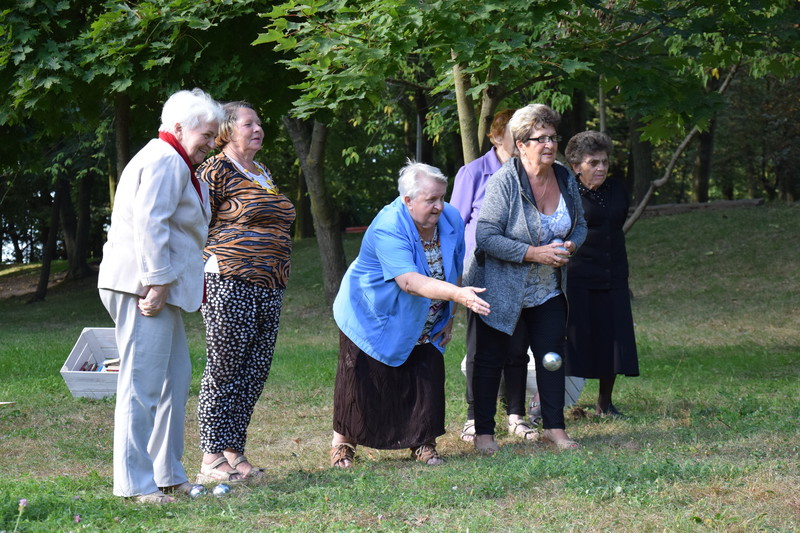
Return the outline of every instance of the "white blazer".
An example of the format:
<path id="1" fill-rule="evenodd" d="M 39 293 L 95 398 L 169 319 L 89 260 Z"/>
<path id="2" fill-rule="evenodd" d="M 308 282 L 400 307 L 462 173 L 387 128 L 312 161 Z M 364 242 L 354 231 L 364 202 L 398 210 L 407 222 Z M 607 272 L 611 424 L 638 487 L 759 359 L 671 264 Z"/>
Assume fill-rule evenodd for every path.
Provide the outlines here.
<path id="1" fill-rule="evenodd" d="M 118 184 L 107 241 L 103 249 L 103 258 L 99 269 L 98 288 L 145 296 L 149 285 L 170 285 L 167 303 L 191 312 L 197 311 L 202 303 L 204 280 L 202 251 L 206 242 L 211 211 L 207 184 L 201 182 L 202 203 L 191 181 L 189 168 L 173 147 L 160 139 L 152 139 L 125 167 Z"/>

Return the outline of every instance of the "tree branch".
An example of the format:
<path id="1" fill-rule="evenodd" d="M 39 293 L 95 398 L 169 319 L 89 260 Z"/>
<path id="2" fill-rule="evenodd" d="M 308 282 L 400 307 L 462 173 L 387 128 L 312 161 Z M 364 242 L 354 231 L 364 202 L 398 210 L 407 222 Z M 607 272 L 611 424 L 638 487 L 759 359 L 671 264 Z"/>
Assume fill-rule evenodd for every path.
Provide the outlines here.
<path id="1" fill-rule="evenodd" d="M 668 164 L 662 177 L 651 182 L 647 192 L 632 214 L 628 217 L 623 226 L 623 232 L 627 232 L 641 216 L 656 190 L 667 183 L 679 158 L 691 141 L 701 131 L 695 125 L 683 140 L 673 154 Z M 726 78 L 718 90 L 718 94 L 723 94 L 729 86 L 740 65 L 741 60 L 736 65 L 732 66 Z"/>

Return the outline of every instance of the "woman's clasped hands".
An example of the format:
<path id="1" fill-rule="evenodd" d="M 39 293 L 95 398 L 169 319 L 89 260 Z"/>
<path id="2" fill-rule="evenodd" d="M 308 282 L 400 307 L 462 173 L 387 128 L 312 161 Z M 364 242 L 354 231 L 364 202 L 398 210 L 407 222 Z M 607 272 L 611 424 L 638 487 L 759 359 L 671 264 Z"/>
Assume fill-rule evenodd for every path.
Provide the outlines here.
<path id="1" fill-rule="evenodd" d="M 145 298 L 140 298 L 138 302 L 139 309 L 142 315 L 148 317 L 155 317 L 165 306 L 169 287 L 166 285 L 153 285 L 148 287 L 148 291 Z"/>
<path id="2" fill-rule="evenodd" d="M 569 262 L 569 258 L 576 249 L 576 245 L 571 241 L 566 241 L 562 243 L 558 242 L 553 242 L 537 247 L 530 246 L 526 255 L 525 260 L 531 262 L 537 262 L 544 265 L 554 267 L 560 267 L 565 265 Z"/>

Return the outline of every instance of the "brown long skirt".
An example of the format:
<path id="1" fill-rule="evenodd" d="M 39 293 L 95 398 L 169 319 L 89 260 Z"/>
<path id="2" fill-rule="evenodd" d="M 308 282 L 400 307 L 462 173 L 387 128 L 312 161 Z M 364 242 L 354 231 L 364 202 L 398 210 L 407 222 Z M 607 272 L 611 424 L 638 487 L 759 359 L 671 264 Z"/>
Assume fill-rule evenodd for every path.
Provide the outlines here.
<path id="1" fill-rule="evenodd" d="M 431 344 L 416 345 L 406 362 L 397 367 L 391 367 L 374 359 L 357 347 L 347 336 L 340 332 L 340 348 L 334 394 L 334 407 L 333 426 L 335 431 L 343 435 L 352 443 L 378 449 L 397 449 L 417 447 L 444 434 L 445 397 L 444 392 L 445 372 L 442 354 Z"/>

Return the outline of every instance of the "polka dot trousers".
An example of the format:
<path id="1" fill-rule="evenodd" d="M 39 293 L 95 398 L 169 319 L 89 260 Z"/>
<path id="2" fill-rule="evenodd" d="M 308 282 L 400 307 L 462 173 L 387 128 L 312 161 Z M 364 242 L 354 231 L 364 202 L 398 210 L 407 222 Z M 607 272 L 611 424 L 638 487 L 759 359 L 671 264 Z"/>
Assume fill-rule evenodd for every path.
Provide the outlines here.
<path id="1" fill-rule="evenodd" d="M 284 290 L 264 288 L 243 280 L 221 278 L 218 274 L 206 273 L 207 302 L 203 304 L 201 310 L 206 328 L 207 362 L 202 378 L 198 402 L 198 419 L 200 434 L 200 447 L 204 453 L 214 454 L 229 449 L 244 453 L 248 425 L 256 403 L 262 391 L 270 370 L 278 328 L 282 300 Z"/>

